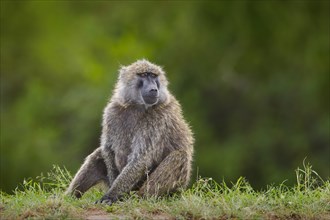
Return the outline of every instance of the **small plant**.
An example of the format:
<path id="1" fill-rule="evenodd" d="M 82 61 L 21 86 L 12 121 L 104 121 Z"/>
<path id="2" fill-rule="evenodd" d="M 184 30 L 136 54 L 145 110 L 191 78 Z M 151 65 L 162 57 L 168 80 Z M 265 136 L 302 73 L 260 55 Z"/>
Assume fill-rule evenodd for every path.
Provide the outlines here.
<path id="1" fill-rule="evenodd" d="M 70 182 L 72 178 L 72 176 L 71 174 L 65 167 L 61 168 L 59 166 L 53 165 L 53 167 L 52 171 L 47 173 L 47 177 L 42 175 L 38 177 L 37 178 L 46 190 L 57 189 L 65 190 Z"/>
<path id="2" fill-rule="evenodd" d="M 308 164 L 310 163 L 305 164 L 305 159 L 303 162 L 303 169 L 302 169 L 298 167 L 296 170 L 296 175 L 297 183 L 296 190 L 300 191 L 304 191 L 306 192 L 314 189 L 325 184 L 325 181 L 321 178 L 317 172 L 312 169 L 312 165 Z"/>

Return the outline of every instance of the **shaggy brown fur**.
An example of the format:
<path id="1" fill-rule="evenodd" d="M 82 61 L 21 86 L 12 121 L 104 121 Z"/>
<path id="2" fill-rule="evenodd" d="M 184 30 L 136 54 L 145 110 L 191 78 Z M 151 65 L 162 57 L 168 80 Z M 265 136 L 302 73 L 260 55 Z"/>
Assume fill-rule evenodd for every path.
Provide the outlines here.
<path id="1" fill-rule="evenodd" d="M 110 204 L 132 190 L 138 190 L 140 195 L 162 195 L 175 191 L 181 187 L 186 187 L 190 178 L 193 149 L 193 138 L 191 130 L 182 115 L 181 108 L 178 102 L 170 93 L 167 88 L 167 82 L 164 71 L 160 67 L 145 60 L 140 60 L 126 67 L 121 67 L 118 81 L 113 95 L 104 111 L 103 118 L 103 127 L 101 139 L 101 146 L 88 156 L 69 186 L 67 193 L 79 197 L 92 186 L 101 181 L 105 181 L 110 188 L 100 201 Z M 156 77 L 159 93 L 159 98 L 155 104 L 146 104 L 139 90 L 139 73 L 149 73 Z"/>

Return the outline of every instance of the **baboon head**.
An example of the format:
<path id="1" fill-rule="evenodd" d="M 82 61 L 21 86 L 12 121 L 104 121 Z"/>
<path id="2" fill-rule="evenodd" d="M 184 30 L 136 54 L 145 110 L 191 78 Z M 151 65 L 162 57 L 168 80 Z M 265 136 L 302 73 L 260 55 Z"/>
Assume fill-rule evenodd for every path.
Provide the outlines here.
<path id="1" fill-rule="evenodd" d="M 139 60 L 128 66 L 121 67 L 119 74 L 119 78 L 117 83 L 115 92 L 114 96 L 122 105 L 133 104 L 143 105 L 147 108 L 151 106 L 156 105 L 162 103 L 166 101 L 168 96 L 168 92 L 167 87 L 168 81 L 166 80 L 165 73 L 162 68 L 145 60 Z"/>

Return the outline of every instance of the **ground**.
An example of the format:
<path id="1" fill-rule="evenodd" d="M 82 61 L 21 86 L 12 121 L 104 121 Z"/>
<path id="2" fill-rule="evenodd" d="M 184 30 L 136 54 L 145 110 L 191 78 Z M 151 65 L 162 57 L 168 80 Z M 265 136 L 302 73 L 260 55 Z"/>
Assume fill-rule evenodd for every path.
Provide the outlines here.
<path id="1" fill-rule="evenodd" d="M 140 198 L 133 192 L 111 206 L 103 204 L 94 204 L 104 193 L 97 187 L 90 190 L 79 200 L 63 194 L 72 177 L 68 171 L 57 167 L 45 177 L 40 177 L 36 180 L 27 180 L 11 194 L 0 193 L 0 219 L 88 219 L 92 220 L 105 219 L 268 219 L 272 220 L 285 219 L 330 219 L 330 181 L 321 179 L 311 168 L 305 165 L 304 169 L 297 169 L 296 173 L 297 179 L 297 185 L 289 187 L 282 184 L 275 186 L 268 186 L 266 191 L 255 191 L 244 178 L 240 178 L 229 186 L 224 182 L 218 183 L 210 178 L 200 178 L 189 188 L 172 195 L 159 198 Z"/>

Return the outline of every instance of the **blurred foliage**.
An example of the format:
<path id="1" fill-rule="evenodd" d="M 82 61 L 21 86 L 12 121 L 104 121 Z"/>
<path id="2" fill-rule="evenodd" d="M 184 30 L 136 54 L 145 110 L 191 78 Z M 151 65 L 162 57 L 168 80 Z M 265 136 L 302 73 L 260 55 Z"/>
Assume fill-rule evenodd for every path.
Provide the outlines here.
<path id="1" fill-rule="evenodd" d="M 289 183 L 294 183 L 291 173 L 306 157 L 322 177 L 330 177 L 329 104 L 329 1 L 196 1 L 192 2 L 178 1 L 145 2 L 85 1 L 1 1 L 1 175 L 0 186 L 2 190 L 10 191 L 25 177 L 35 176 L 50 169 L 53 164 L 62 164 L 74 172 L 90 152 L 99 145 L 101 115 L 115 83 L 119 66 L 128 64 L 140 58 L 146 58 L 165 67 L 170 83 L 170 89 L 181 102 L 186 118 L 190 123 L 196 136 L 194 174 L 229 181 L 244 175 L 255 188 L 287 179 Z"/>

